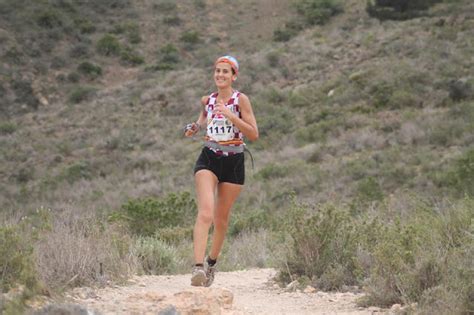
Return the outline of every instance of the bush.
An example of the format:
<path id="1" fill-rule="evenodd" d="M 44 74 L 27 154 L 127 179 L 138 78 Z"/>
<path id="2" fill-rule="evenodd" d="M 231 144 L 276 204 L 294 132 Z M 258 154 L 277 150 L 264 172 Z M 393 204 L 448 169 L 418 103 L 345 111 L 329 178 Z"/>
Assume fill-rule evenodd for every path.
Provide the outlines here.
<path id="1" fill-rule="evenodd" d="M 105 34 L 97 43 L 96 48 L 98 52 L 99 53 L 106 56 L 117 56 L 120 54 L 121 50 L 121 46 L 117 38 L 114 36 L 110 34 Z"/>
<path id="2" fill-rule="evenodd" d="M 78 26 L 80 33 L 85 34 L 90 34 L 95 32 L 96 31 L 96 27 L 91 21 L 86 18 L 82 18 L 80 19 L 76 19 L 74 22 L 77 28 Z"/>
<path id="3" fill-rule="evenodd" d="M 79 162 L 74 164 L 70 166 L 65 169 L 62 176 L 65 180 L 71 184 L 81 179 L 91 179 L 92 177 L 92 172 L 90 164 L 86 161 L 87 162 Z"/>
<path id="4" fill-rule="evenodd" d="M 87 62 L 82 62 L 77 68 L 78 71 L 83 74 L 91 78 L 96 78 L 102 75 L 102 69 L 101 67 L 90 62 L 86 61 Z"/>
<path id="5" fill-rule="evenodd" d="M 77 104 L 89 99 L 96 93 L 97 89 L 93 87 L 85 86 L 80 86 L 73 89 L 69 96 L 69 101 L 73 104 Z"/>
<path id="6" fill-rule="evenodd" d="M 289 167 L 279 164 L 269 163 L 271 164 L 268 164 L 259 171 L 255 176 L 256 176 L 265 180 L 269 180 L 277 178 L 284 177 L 288 174 L 290 170 Z"/>
<path id="7" fill-rule="evenodd" d="M 178 49 L 172 44 L 167 44 L 160 49 L 158 56 L 158 61 L 156 65 L 152 67 L 153 70 L 162 71 L 171 70 L 175 69 L 180 60 L 180 57 Z"/>
<path id="8" fill-rule="evenodd" d="M 370 0 L 367 3 L 366 9 L 370 16 L 377 18 L 380 20 L 392 19 L 395 20 L 404 20 L 413 18 L 418 17 L 425 13 L 423 12 L 436 3 L 443 1 L 441 0 L 374 0 L 376 1 Z"/>
<path id="9" fill-rule="evenodd" d="M 88 217 L 83 215 L 80 219 L 77 214 L 65 212 L 55 216 L 49 233 L 43 236 L 36 246 L 35 251 L 36 264 L 42 281 L 50 292 L 60 292 L 68 287 L 98 285 L 104 285 L 106 280 L 124 280 L 128 275 L 128 271 L 133 265 L 130 260 L 130 241 L 127 235 L 114 230 L 96 217 Z"/>
<path id="10" fill-rule="evenodd" d="M 128 48 L 123 49 L 120 55 L 121 55 L 121 60 L 125 62 L 126 64 L 134 66 L 142 64 L 145 62 L 144 58 L 137 53 L 135 52 L 131 49 L 127 47 Z"/>
<path id="11" fill-rule="evenodd" d="M 301 0 L 296 3 L 296 7 L 297 13 L 301 15 L 305 20 L 308 25 L 316 25 L 314 24 L 322 25 L 328 22 L 331 17 L 340 13 L 343 12 L 342 5 L 339 1 L 335 0 Z"/>
<path id="12" fill-rule="evenodd" d="M 154 8 L 164 13 L 169 13 L 176 10 L 177 8 L 177 3 L 176 5 L 175 1 L 169 0 L 159 0 L 158 2 L 154 4 Z"/>
<path id="13" fill-rule="evenodd" d="M 62 18 L 58 11 L 50 10 L 49 11 L 45 11 L 41 12 L 37 15 L 36 20 L 37 24 L 41 27 L 49 29 L 62 26 L 63 24 Z"/>
<path id="14" fill-rule="evenodd" d="M 470 149 L 463 154 L 460 158 L 454 161 L 453 165 L 450 169 L 445 176 L 445 183 L 451 187 L 455 191 L 457 195 L 465 195 L 474 196 L 474 149 Z"/>
<path id="15" fill-rule="evenodd" d="M 145 236 L 151 236 L 158 232 L 161 228 L 178 227 L 186 227 L 191 225 L 194 221 L 196 213 L 196 205 L 189 192 L 184 192 L 179 194 L 172 193 L 160 199 L 150 198 L 130 200 L 122 206 L 120 211 L 111 216 L 111 219 L 118 219 L 127 221 L 130 229 L 135 234 Z"/>
<path id="16" fill-rule="evenodd" d="M 228 230 L 229 235 L 234 237 L 244 232 L 252 231 L 255 232 L 261 229 L 266 228 L 271 228 L 274 222 L 273 218 L 268 210 L 262 209 L 256 209 L 258 210 L 249 211 L 245 213 L 238 212 L 233 215 L 230 222 Z"/>
<path id="17" fill-rule="evenodd" d="M 200 34 L 196 31 L 186 31 L 181 35 L 180 40 L 185 43 L 185 44 L 188 48 L 192 48 L 193 47 L 197 44 L 201 42 Z"/>
<path id="18" fill-rule="evenodd" d="M 13 134 L 18 128 L 18 127 L 15 123 L 11 122 L 1 122 L 0 125 L 0 134 L 5 135 L 9 134 Z"/>
<path id="19" fill-rule="evenodd" d="M 16 101 L 18 102 L 27 104 L 28 106 L 34 109 L 38 109 L 39 105 L 39 101 L 38 100 L 34 94 L 31 82 L 27 81 L 16 80 L 11 83 L 12 88 L 15 93 L 16 97 Z"/>
<path id="20" fill-rule="evenodd" d="M 336 289 L 345 284 L 350 285 L 357 282 L 357 267 L 355 259 L 357 236 L 356 226 L 346 210 L 329 204 L 325 204 L 312 211 L 305 206 L 295 204 L 284 219 L 284 230 L 288 231 L 293 243 L 287 257 L 287 268 L 282 268 L 282 272 L 290 273 L 290 276 L 303 276 L 307 277 L 326 289 Z"/>
<path id="21" fill-rule="evenodd" d="M 298 21 L 291 21 L 284 24 L 286 25 L 283 28 L 275 30 L 273 34 L 273 39 L 274 41 L 285 42 L 289 40 L 293 37 L 297 35 L 304 27 L 304 25 Z"/>
<path id="22" fill-rule="evenodd" d="M 25 285 L 26 288 L 33 289 L 38 286 L 38 281 L 33 258 L 33 248 L 27 235 L 25 235 L 19 226 L 2 226 L 0 229 L 0 293 L 6 292 L 17 285 Z"/>
<path id="23" fill-rule="evenodd" d="M 182 263 L 177 251 L 174 247 L 169 245 L 159 238 L 142 236 L 137 239 L 132 249 L 132 255 L 138 258 L 139 263 L 139 267 L 143 273 L 152 275 L 169 274 L 175 273 L 178 269 L 178 268 Z"/>
<path id="24" fill-rule="evenodd" d="M 384 196 L 383 192 L 377 180 L 373 177 L 368 177 L 361 180 L 357 185 L 357 197 L 358 201 L 362 202 L 381 201 L 383 200 Z"/>
<path id="25" fill-rule="evenodd" d="M 429 314 L 433 306 L 430 302 L 439 301 L 445 309 L 456 310 L 460 314 L 472 308 L 472 262 L 472 240 L 474 212 L 473 213 L 474 199 L 469 197 L 446 208 L 439 207 L 422 200 L 416 200 L 400 211 L 381 205 L 372 213 L 360 211 L 357 217 L 352 216 L 343 207 L 326 204 L 312 209 L 307 206 L 297 205 L 292 207 L 282 221 L 282 226 L 279 230 L 288 233 L 292 241 L 287 251 L 285 264 L 281 268 L 282 279 L 298 277 L 309 279 L 322 289 L 338 289 L 344 284 L 353 284 L 364 285 L 367 295 L 362 304 L 386 307 L 398 303 L 409 304 L 415 302 L 422 304 L 421 314 Z"/>
<path id="26" fill-rule="evenodd" d="M 69 56 L 73 58 L 83 58 L 88 56 L 89 54 L 89 49 L 87 45 L 83 44 L 78 44 L 71 48 L 71 49 L 69 53 Z"/>

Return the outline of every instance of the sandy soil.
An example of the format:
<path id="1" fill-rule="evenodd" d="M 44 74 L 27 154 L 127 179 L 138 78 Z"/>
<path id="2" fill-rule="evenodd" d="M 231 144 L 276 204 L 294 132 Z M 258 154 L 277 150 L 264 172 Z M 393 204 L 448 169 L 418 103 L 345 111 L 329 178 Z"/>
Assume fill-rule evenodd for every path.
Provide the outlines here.
<path id="1" fill-rule="evenodd" d="M 132 278 L 128 286 L 117 286 L 94 290 L 90 289 L 77 290 L 72 294 L 74 302 L 85 306 L 89 309 L 98 311 L 102 314 L 155 314 L 164 307 L 159 303 L 180 292 L 206 290 L 211 294 L 213 290 L 228 289 L 233 293 L 233 301 L 232 308 L 221 312 L 225 314 L 359 314 L 381 314 L 386 312 L 377 308 L 362 308 L 357 306 L 355 302 L 361 295 L 348 292 L 344 293 L 335 293 L 315 292 L 311 293 L 297 292 L 289 292 L 285 288 L 280 288 L 271 280 L 276 273 L 275 269 L 254 269 L 249 270 L 230 272 L 219 272 L 211 288 L 195 288 L 190 286 L 190 275 L 156 276 L 139 276 Z"/>

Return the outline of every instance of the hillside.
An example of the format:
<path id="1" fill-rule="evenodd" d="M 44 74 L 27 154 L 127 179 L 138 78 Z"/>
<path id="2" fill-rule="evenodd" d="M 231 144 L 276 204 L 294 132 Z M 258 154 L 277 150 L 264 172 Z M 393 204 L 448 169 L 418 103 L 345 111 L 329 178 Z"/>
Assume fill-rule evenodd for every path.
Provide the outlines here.
<path id="1" fill-rule="evenodd" d="M 248 154 L 246 188 L 236 204 L 225 250 L 223 270 L 253 267 L 281 267 L 288 270 L 285 281 L 304 275 L 326 289 L 340 288 L 341 283 L 362 285 L 362 278 L 368 277 L 377 255 L 357 248 L 359 277 L 336 264 L 348 257 L 337 257 L 331 275 L 287 264 L 287 254 L 295 247 L 288 242 L 285 223 L 295 206 L 305 208 L 310 216 L 334 205 L 337 218 L 338 209 L 363 225 L 375 217 L 390 229 L 400 218 L 402 227 L 411 218 L 428 212 L 447 216 L 432 220 L 460 225 L 445 230 L 469 241 L 468 233 L 474 189 L 474 2 L 467 0 L 437 2 L 421 17 L 400 21 L 381 21 L 368 15 L 365 0 L 345 1 L 340 12 L 321 25 L 302 25 L 285 41 L 275 41 L 275 32 L 289 30 L 303 18 L 288 1 L 164 0 L 103 0 L 96 3 L 62 0 L 33 2 L 0 0 L 0 216 L 2 224 L 22 236 L 34 226 L 35 231 L 24 240 L 35 249 L 29 249 L 45 291 L 99 282 L 97 263 L 115 281 L 134 273 L 186 272 L 190 262 L 190 234 L 194 212 L 192 168 L 202 143 L 200 137 L 190 140 L 182 137 L 182 127 L 198 116 L 200 97 L 213 91 L 212 64 L 216 57 L 228 53 L 237 56 L 242 68 L 235 87 L 250 97 L 260 130 L 260 140 L 248 144 L 256 165 L 252 167 Z M 130 217 L 126 203 L 143 207 L 142 198 L 149 198 L 176 211 L 181 223 L 144 234 L 146 223 Z M 175 264 L 172 268 L 145 270 L 136 251 L 145 250 L 148 240 L 153 248 L 167 252 Z M 386 305 L 400 301 L 400 296 L 420 299 L 421 293 L 401 294 L 373 304 Z M 81 249 L 65 262 L 62 251 L 82 243 Z M 458 264 L 464 267 L 471 250 L 460 247 Z M 75 255 L 88 257 L 81 265 L 72 267 Z M 462 214 L 449 216 L 451 205 Z M 451 287 L 438 295 L 450 297 Z M 10 230 L 0 235 L 7 241 Z M 293 241 L 299 237 L 289 228 Z"/>

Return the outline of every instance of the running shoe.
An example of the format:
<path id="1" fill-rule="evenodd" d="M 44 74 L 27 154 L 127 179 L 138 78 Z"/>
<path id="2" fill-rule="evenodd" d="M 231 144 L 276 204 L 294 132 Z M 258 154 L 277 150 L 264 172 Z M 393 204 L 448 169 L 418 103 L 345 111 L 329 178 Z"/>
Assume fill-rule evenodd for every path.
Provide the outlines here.
<path id="1" fill-rule="evenodd" d="M 216 265 L 210 266 L 206 263 L 207 266 L 206 271 L 206 278 L 207 278 L 204 286 L 207 287 L 211 286 L 214 280 L 217 269 Z"/>
<path id="2" fill-rule="evenodd" d="M 205 285 L 207 282 L 206 272 L 203 266 L 194 266 L 192 270 L 191 285 L 194 286 L 205 286 Z"/>

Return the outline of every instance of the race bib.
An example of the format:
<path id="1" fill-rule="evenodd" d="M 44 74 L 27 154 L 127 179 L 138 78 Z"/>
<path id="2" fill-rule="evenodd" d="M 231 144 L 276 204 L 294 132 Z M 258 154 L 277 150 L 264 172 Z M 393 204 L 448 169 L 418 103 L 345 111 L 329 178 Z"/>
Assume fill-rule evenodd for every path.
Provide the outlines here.
<path id="1" fill-rule="evenodd" d="M 228 141 L 234 139 L 234 128 L 232 123 L 228 119 L 221 115 L 217 118 L 217 114 L 214 118 L 210 119 L 207 129 L 207 136 L 211 139 L 218 142 L 223 141 Z"/>

